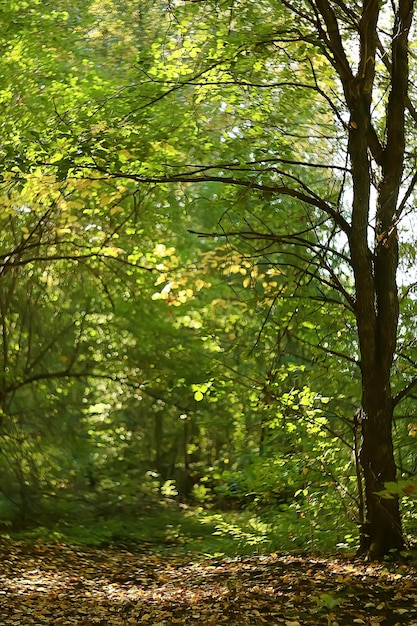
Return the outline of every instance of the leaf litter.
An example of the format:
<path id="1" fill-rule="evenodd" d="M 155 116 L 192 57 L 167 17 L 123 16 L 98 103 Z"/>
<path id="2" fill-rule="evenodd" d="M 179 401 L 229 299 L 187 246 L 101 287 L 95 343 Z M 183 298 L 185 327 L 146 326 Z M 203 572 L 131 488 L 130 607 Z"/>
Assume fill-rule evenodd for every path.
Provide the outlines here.
<path id="1" fill-rule="evenodd" d="M 0 544 L 2 565 L 0 587 L 0 625 L 102 626 L 191 624 L 204 626 L 231 625 L 272 625 L 297 626 L 307 624 L 331 626 L 352 625 L 382 626 L 417 625 L 417 569 L 411 566 L 375 564 L 343 558 L 320 558 L 280 554 L 235 558 L 206 558 L 156 550 L 145 544 L 132 547 L 87 548 L 54 543 L 27 544 L 3 539 Z"/>

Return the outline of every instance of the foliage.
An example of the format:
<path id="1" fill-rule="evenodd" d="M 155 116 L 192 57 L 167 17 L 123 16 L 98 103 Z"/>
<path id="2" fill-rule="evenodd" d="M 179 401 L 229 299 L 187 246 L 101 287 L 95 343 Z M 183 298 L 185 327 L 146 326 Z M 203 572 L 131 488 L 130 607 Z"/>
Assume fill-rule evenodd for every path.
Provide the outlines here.
<path id="1" fill-rule="evenodd" d="M 140 2 L 87 1 L 27 4 L 9 0 L 0 9 L 5 26 L 0 42 L 3 53 L 0 89 L 1 161 L 0 313 L 2 349 L 0 367 L 0 516 L 15 529 L 39 523 L 48 530 L 50 517 L 79 515 L 86 533 L 97 533 L 97 543 L 136 536 L 136 531 L 101 524 L 104 515 L 168 499 L 204 506 L 201 518 L 216 535 L 238 540 L 238 550 L 287 548 L 332 550 L 339 543 L 352 548 L 356 529 L 363 521 L 357 457 L 361 432 L 353 417 L 361 403 L 365 333 L 357 332 L 358 273 L 352 265 L 353 180 L 350 147 L 356 121 L 348 122 L 353 109 L 324 18 L 318 2 Z M 384 503 L 402 496 L 405 530 L 412 530 L 415 504 L 411 488 L 417 467 L 414 442 L 415 322 L 412 227 L 392 221 L 379 230 L 378 202 L 363 223 L 368 258 L 382 258 L 402 226 L 397 344 L 389 378 L 395 410 L 393 434 L 400 480 L 391 475 L 374 489 Z M 372 113 L 373 142 L 364 152 L 374 160 L 368 172 L 378 191 L 385 184 L 375 145 L 383 149 L 390 117 L 389 85 L 391 78 L 387 53 L 379 57 L 373 86 L 377 103 Z M 349 67 L 355 66 L 360 9 L 336 6 L 334 14 Z M 414 179 L 414 112 L 409 101 L 405 132 L 411 145 L 404 168 L 402 211 L 412 204 Z M 191 541 L 172 519 L 154 537 Z M 244 508 L 246 527 L 226 517 Z M 335 609 L 323 591 L 317 606 Z M 384 28 L 380 45 L 387 47 L 390 40 Z M 391 343 L 382 336 L 379 347 Z"/>

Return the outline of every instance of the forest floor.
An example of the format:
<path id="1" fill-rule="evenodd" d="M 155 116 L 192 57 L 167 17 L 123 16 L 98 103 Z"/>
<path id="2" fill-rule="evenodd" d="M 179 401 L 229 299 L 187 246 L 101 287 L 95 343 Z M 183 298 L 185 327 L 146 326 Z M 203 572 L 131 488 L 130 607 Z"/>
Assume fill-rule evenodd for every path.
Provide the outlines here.
<path id="1" fill-rule="evenodd" d="M 85 548 L 58 543 L 28 543 L 1 538 L 0 625 L 86 625 L 116 626 L 141 624 L 153 626 L 161 625 L 190 624 L 205 626 L 230 625 L 277 625 L 294 626 L 307 624 L 328 626 L 364 624 L 371 626 L 417 625 L 417 568 L 405 565 L 364 563 L 356 560 L 275 554 L 264 556 L 214 559 L 174 553 L 145 544 L 132 547 Z"/>

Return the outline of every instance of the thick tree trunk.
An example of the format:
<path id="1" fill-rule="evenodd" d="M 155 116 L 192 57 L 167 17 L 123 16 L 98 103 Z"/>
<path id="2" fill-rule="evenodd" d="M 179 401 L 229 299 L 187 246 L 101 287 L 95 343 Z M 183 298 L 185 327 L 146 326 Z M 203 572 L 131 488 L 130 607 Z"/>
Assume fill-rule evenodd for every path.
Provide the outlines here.
<path id="1" fill-rule="evenodd" d="M 398 245 L 395 232 L 395 208 L 398 196 L 399 183 L 391 184 L 384 179 L 381 184 L 377 212 L 377 220 L 381 225 L 379 229 L 386 227 L 386 232 L 392 232 L 391 239 L 378 238 L 372 262 L 373 287 L 370 292 L 373 302 L 373 314 L 367 319 L 366 311 L 358 307 L 357 320 L 361 349 L 362 397 L 362 447 L 360 456 L 365 482 L 365 495 L 367 514 L 366 523 L 361 535 L 361 551 L 367 553 L 372 558 L 379 558 L 392 551 L 401 551 L 404 547 L 398 498 L 385 499 L 377 494 L 384 490 L 384 483 L 397 480 L 392 437 L 393 405 L 390 381 L 393 358 L 395 353 L 399 310 L 396 277 L 398 262 Z"/>
<path id="2" fill-rule="evenodd" d="M 384 483 L 397 480 L 392 437 L 393 406 L 390 382 L 392 364 L 395 351 L 399 310 L 396 277 L 398 261 L 398 246 L 395 234 L 384 244 L 377 243 L 374 254 L 370 252 L 366 238 L 365 220 L 368 220 L 370 199 L 369 186 L 366 176 L 364 147 L 362 138 L 352 136 L 350 144 L 352 163 L 362 171 L 354 183 L 353 218 L 350 244 L 352 265 L 355 276 L 356 298 L 355 309 L 361 359 L 362 393 L 362 447 L 360 457 L 365 483 L 366 521 L 361 533 L 360 552 L 368 554 L 370 558 L 380 558 L 391 551 L 399 551 L 404 547 L 398 498 L 384 499 L 377 493 L 384 491 Z M 393 227 L 394 217 L 399 185 L 388 185 L 383 180 L 380 191 L 376 218 L 385 224 L 388 233 Z M 366 128 L 366 116 L 356 115 Z"/>
<path id="3" fill-rule="evenodd" d="M 371 380 L 365 375 L 362 422 L 362 447 L 360 456 L 365 482 L 366 518 L 365 524 L 361 531 L 360 553 L 369 555 L 371 559 L 378 559 L 392 551 L 398 552 L 404 548 L 404 544 L 398 498 L 389 499 L 383 498 L 378 494 L 384 490 L 384 483 L 396 480 L 396 467 L 392 439 L 392 405 L 389 382 L 386 377 L 378 376 L 378 372 L 373 372 Z"/>

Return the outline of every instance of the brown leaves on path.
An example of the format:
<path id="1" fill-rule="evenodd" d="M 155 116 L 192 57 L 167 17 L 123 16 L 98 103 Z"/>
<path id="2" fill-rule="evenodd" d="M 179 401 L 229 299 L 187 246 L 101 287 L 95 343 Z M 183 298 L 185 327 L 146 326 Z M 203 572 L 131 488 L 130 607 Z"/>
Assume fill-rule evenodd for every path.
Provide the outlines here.
<path id="1" fill-rule="evenodd" d="M 404 624 L 417 626 L 417 570 L 411 567 L 364 564 L 358 561 L 277 555 L 233 559 L 201 560 L 146 549 L 87 548 L 45 543 L 29 546 L 23 543 L 2 540 L 0 551 L 2 563 L 0 594 L 0 625 L 100 626 L 193 624 L 203 626 L 232 625 L 275 625 L 294 626 L 308 624 L 330 626 L 344 625 L 391 626 Z"/>

